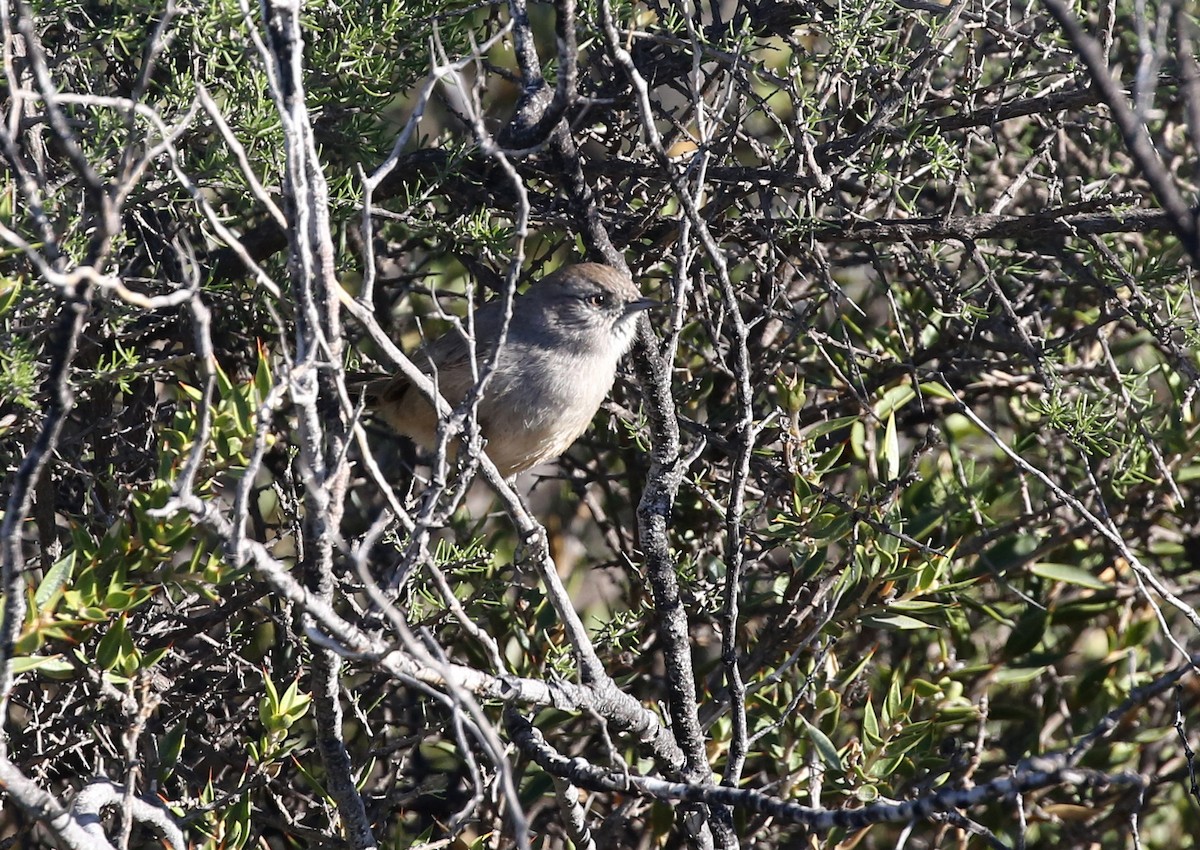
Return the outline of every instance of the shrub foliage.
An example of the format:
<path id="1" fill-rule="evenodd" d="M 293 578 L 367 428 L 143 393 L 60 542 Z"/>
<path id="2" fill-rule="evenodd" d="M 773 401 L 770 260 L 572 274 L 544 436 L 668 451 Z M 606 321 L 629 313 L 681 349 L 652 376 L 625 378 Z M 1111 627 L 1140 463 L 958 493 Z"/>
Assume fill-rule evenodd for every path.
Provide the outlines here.
<path id="1" fill-rule="evenodd" d="M 2 5 L 5 62 L 0 181 L 0 445 L 4 608 L 0 636 L 0 847 L 625 847 L 1166 846 L 1200 828 L 1194 765 L 1197 538 L 1198 226 L 1194 211 L 1200 107 L 1194 10 L 1182 0 L 1108 3 L 870 0 L 711 3 L 293 1 L 13 0 Z M 389 370 L 480 302 L 583 258 L 627 266 L 645 293 L 668 305 L 646 320 L 609 401 L 567 456 L 507 486 L 484 462 L 470 404 L 448 418 L 441 450 L 416 457 L 363 410 L 355 375 Z"/>

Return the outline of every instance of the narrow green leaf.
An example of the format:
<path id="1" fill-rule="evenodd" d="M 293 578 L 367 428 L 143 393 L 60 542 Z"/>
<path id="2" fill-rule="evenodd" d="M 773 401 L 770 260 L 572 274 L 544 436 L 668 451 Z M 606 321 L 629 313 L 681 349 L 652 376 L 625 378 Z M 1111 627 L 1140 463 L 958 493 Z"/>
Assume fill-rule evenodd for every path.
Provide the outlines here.
<path id="1" fill-rule="evenodd" d="M 934 628 L 930 624 L 904 614 L 881 614 L 877 615 L 867 615 L 860 618 L 863 624 L 871 627 L 898 630 L 913 630 Z"/>
<path id="2" fill-rule="evenodd" d="M 1047 612 L 1043 609 L 1031 604 L 1026 609 L 1014 626 L 1005 645 L 1004 651 L 1007 658 L 1016 658 L 1034 650 L 1041 642 L 1045 633 L 1049 618 Z"/>
<path id="3" fill-rule="evenodd" d="M 1037 678 L 1047 669 L 1045 666 L 1023 667 L 1004 666 L 996 671 L 993 681 L 998 685 L 1008 685 L 1025 683 Z"/>
<path id="4" fill-rule="evenodd" d="M 218 363 L 213 363 L 215 373 L 217 389 L 221 398 L 226 398 L 234 392 L 234 387 L 228 376 Z"/>
<path id="5" fill-rule="evenodd" d="M 886 481 L 895 481 L 899 476 L 901 459 L 894 413 L 888 416 L 885 432 L 883 454 L 886 466 Z"/>
<path id="6" fill-rule="evenodd" d="M 72 576 L 76 560 L 76 550 L 72 551 L 52 565 L 40 582 L 34 597 L 35 606 L 42 612 Z"/>
<path id="7" fill-rule="evenodd" d="M 878 418 L 891 417 L 895 411 L 903 407 L 916 397 L 916 391 L 910 383 L 893 387 L 886 391 L 880 400 L 874 404 L 874 413 Z"/>
<path id="8" fill-rule="evenodd" d="M 21 279 L 7 276 L 0 276 L 0 315 L 7 313 L 17 302 L 21 292 Z"/>
<path id="9" fill-rule="evenodd" d="M 841 772 L 845 770 L 836 747 L 828 737 L 805 718 L 801 717 L 809 737 L 827 768 Z"/>
<path id="10" fill-rule="evenodd" d="M 13 658 L 11 665 L 13 674 L 19 674 L 33 670 L 37 670 L 52 676 L 56 674 L 75 673 L 75 667 L 60 654 L 48 656 L 28 656 Z"/>
<path id="11" fill-rule="evenodd" d="M 123 616 L 111 622 L 109 629 L 98 644 L 96 652 L 96 663 L 105 670 L 112 670 L 117 664 L 121 656 L 124 631 L 124 620 Z"/>
<path id="12" fill-rule="evenodd" d="M 881 740 L 878 721 L 873 705 L 869 697 L 864 705 L 863 712 L 863 729 L 865 738 L 872 743 L 877 743 Z"/>
<path id="13" fill-rule="evenodd" d="M 851 427 L 850 444 L 852 450 L 855 456 L 859 459 L 865 459 L 866 455 L 865 445 L 866 441 L 866 434 L 865 427 L 861 421 L 855 421 Z"/>
<path id="14" fill-rule="evenodd" d="M 159 746 L 160 781 L 164 781 L 171 776 L 178 761 L 186 740 L 186 722 L 180 722 L 167 732 Z"/>
<path id="15" fill-rule="evenodd" d="M 1029 570 L 1034 574 L 1048 579 L 1076 585 L 1096 590 L 1109 590 L 1109 585 L 1097 578 L 1089 572 L 1073 565 L 1043 562 L 1034 564 Z"/>
<path id="16" fill-rule="evenodd" d="M 954 394 L 947 388 L 941 384 L 930 382 L 920 384 L 920 389 L 923 394 L 933 396 L 952 401 L 956 400 Z"/>
<path id="17" fill-rule="evenodd" d="M 268 357 L 260 342 L 259 347 L 259 357 L 254 379 L 254 384 L 257 395 L 256 401 L 260 404 L 267 398 L 273 385 L 273 380 Z"/>
<path id="18" fill-rule="evenodd" d="M 859 422 L 858 417 L 854 416 L 838 418 L 815 424 L 804 432 L 805 437 L 812 439 L 832 433 L 839 430 L 851 427 Z"/>
<path id="19" fill-rule="evenodd" d="M 881 727 L 889 727 L 898 720 L 907 719 L 901 716 L 903 704 L 900 680 L 900 676 L 893 672 L 883 707 L 883 712 L 881 716 Z"/>

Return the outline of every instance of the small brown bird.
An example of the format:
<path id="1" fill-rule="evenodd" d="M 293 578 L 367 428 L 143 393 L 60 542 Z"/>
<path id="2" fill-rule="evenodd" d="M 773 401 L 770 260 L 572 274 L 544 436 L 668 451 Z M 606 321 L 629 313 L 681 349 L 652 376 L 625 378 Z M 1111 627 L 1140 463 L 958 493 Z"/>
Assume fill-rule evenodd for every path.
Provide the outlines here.
<path id="1" fill-rule="evenodd" d="M 479 428 L 486 441 L 486 452 L 506 478 L 560 455 L 585 431 L 613 384 L 617 364 L 633 342 L 637 314 L 660 303 L 643 297 L 630 279 L 612 267 L 588 262 L 559 269 L 514 298 L 506 340 L 477 409 Z M 367 384 L 367 400 L 390 427 L 430 449 L 436 444 L 437 418 L 430 403 L 400 374 Z M 464 333 L 454 329 L 426 346 L 414 358 L 415 365 L 432 378 L 450 405 L 458 405 L 476 382 Z M 503 320 L 502 302 L 496 298 L 475 311 L 476 360 L 481 369 L 494 355 Z"/>

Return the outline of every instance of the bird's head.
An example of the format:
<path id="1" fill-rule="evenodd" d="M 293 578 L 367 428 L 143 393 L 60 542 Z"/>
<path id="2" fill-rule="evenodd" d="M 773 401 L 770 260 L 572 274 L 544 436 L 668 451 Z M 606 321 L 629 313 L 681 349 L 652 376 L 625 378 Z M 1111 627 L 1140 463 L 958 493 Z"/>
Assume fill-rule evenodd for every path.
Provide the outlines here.
<path id="1" fill-rule="evenodd" d="M 540 320 L 548 335 L 556 340 L 594 349 L 599 348 L 614 350 L 618 357 L 628 349 L 635 335 L 637 316 L 644 310 L 658 306 L 660 302 L 645 298 L 629 278 L 612 267 L 594 263 L 583 263 L 562 268 L 533 285 L 515 309 L 531 311 L 522 319 Z"/>

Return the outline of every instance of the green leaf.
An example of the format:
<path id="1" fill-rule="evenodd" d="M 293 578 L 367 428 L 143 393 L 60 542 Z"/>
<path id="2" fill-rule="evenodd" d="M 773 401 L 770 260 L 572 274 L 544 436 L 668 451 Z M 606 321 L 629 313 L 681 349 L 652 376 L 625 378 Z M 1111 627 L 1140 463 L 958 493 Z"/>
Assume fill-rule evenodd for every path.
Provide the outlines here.
<path id="1" fill-rule="evenodd" d="M 885 432 L 883 451 L 886 471 L 885 481 L 895 481 L 899 476 L 901 459 L 894 414 L 888 416 Z"/>
<path id="2" fill-rule="evenodd" d="M 939 685 L 921 678 L 914 678 L 909 683 L 915 693 L 920 697 L 926 699 L 944 696 L 944 689 Z"/>
<path id="3" fill-rule="evenodd" d="M 76 560 L 76 549 L 71 552 L 53 564 L 39 584 L 34 596 L 34 604 L 39 611 L 45 611 L 48 605 L 71 578 L 73 573 Z"/>
<path id="4" fill-rule="evenodd" d="M 860 421 L 856 420 L 851 427 L 850 440 L 850 446 L 856 458 L 861 460 L 866 458 L 866 452 L 865 448 L 866 440 L 866 432 L 864 424 Z"/>
<path id="5" fill-rule="evenodd" d="M 801 716 L 801 720 L 804 724 L 808 735 L 823 761 L 829 769 L 844 773 L 844 767 L 836 747 L 830 739 L 820 730 L 813 725 L 806 719 Z"/>
<path id="6" fill-rule="evenodd" d="M 934 628 L 931 624 L 922 621 L 910 616 L 902 614 L 880 614 L 862 616 L 861 621 L 864 625 L 877 628 L 900 630 L 913 630 Z"/>
<path id="7" fill-rule="evenodd" d="M 108 630 L 97 646 L 96 657 L 96 663 L 105 670 L 113 670 L 121 659 L 125 635 L 124 615 L 123 615 L 112 622 Z"/>
<path id="8" fill-rule="evenodd" d="M 883 727 L 890 727 L 893 723 L 907 718 L 903 715 L 904 709 L 899 675 L 893 673 L 884 704 L 881 719 Z"/>
<path id="9" fill-rule="evenodd" d="M 885 417 L 892 418 L 895 412 L 913 400 L 916 396 L 916 392 L 911 384 L 907 383 L 891 388 L 885 392 L 881 399 L 875 403 L 873 407 L 875 415 L 881 420 Z"/>
<path id="10" fill-rule="evenodd" d="M 913 612 L 923 612 L 927 611 L 938 612 L 942 611 L 946 606 L 944 602 L 936 602 L 918 599 L 901 599 L 891 602 L 888 606 L 889 610 Z"/>
<path id="11" fill-rule="evenodd" d="M 332 799 L 327 792 L 319 778 L 309 771 L 301 760 L 295 760 L 295 766 L 312 787 L 328 801 L 332 806 L 333 802 Z"/>
<path id="12" fill-rule="evenodd" d="M 869 697 L 864 704 L 863 709 L 863 728 L 864 736 L 870 743 L 877 743 L 881 740 L 878 721 L 873 705 Z"/>
<path id="13" fill-rule="evenodd" d="M 1044 666 L 1022 667 L 1006 666 L 997 670 L 992 681 L 1000 685 L 1009 685 L 1025 683 L 1037 678 L 1048 668 Z"/>
<path id="14" fill-rule="evenodd" d="M 11 665 L 12 673 L 19 674 L 34 670 L 40 671 L 54 678 L 58 678 L 64 675 L 74 676 L 76 667 L 59 654 L 49 656 L 28 656 L 13 658 Z"/>
<path id="15" fill-rule="evenodd" d="M 834 419 L 818 423 L 805 431 L 804 436 L 810 439 L 814 439 L 852 426 L 859 423 L 858 417 L 854 416 L 848 416 Z"/>
<path id="16" fill-rule="evenodd" d="M 90 605 L 84 607 L 78 612 L 78 616 L 82 619 L 89 622 L 98 623 L 104 622 L 108 620 L 108 612 L 100 607 Z"/>
<path id="17" fill-rule="evenodd" d="M 311 703 L 311 695 L 299 692 L 299 679 L 294 679 L 279 701 L 279 709 L 280 717 L 285 721 L 285 727 L 289 727 L 297 720 L 304 716 L 307 712 Z"/>
<path id="18" fill-rule="evenodd" d="M 882 759 L 874 764 L 869 771 L 870 776 L 892 780 L 894 775 L 905 763 L 907 759 L 905 755 L 901 754 L 892 754 L 887 757 Z"/>
<path id="19" fill-rule="evenodd" d="M 218 363 L 214 362 L 214 368 L 216 380 L 216 385 L 221 398 L 227 398 L 234 393 L 234 386 L 225 372 Z"/>
<path id="20" fill-rule="evenodd" d="M 109 590 L 104 599 L 104 607 L 114 611 L 123 612 L 130 610 L 133 606 L 134 594 L 130 591 L 122 588 L 118 589 L 114 588 Z"/>
<path id="21" fill-rule="evenodd" d="M 1010 658 L 1016 658 L 1031 651 L 1041 643 L 1049 620 L 1048 612 L 1034 605 L 1030 604 L 1014 626 L 1005 645 L 1005 657 Z"/>
<path id="22" fill-rule="evenodd" d="M 256 401 L 260 404 L 265 401 L 273 386 L 273 379 L 267 354 L 259 343 L 259 357 L 254 379 L 254 385 L 257 395 Z"/>
<path id="23" fill-rule="evenodd" d="M 271 714 L 278 712 L 279 700 L 278 693 L 271 679 L 264 671 L 264 684 L 266 692 L 264 699 Z"/>
<path id="24" fill-rule="evenodd" d="M 860 656 L 854 663 L 841 677 L 839 681 L 840 686 L 843 688 L 856 680 L 863 672 L 873 660 L 875 653 L 875 649 L 869 649 Z"/>
<path id="25" fill-rule="evenodd" d="M 20 278 L 4 276 L 0 276 L 0 316 L 4 315 L 18 302 L 22 287 Z"/>
<path id="26" fill-rule="evenodd" d="M 248 793 L 244 793 L 238 800 L 225 814 L 224 820 L 228 830 L 226 845 L 227 850 L 242 850 L 252 835 L 250 823 L 251 817 L 251 801 Z"/>
<path id="27" fill-rule="evenodd" d="M 186 721 L 181 721 L 168 731 L 161 741 L 159 749 L 160 781 L 164 781 L 171 776 L 178 761 L 186 740 Z"/>
<path id="28" fill-rule="evenodd" d="M 148 652 L 140 659 L 139 667 L 142 669 L 147 669 L 157 663 L 170 652 L 170 647 L 162 647 Z"/>
<path id="29" fill-rule="evenodd" d="M 953 393 L 942 384 L 930 382 L 920 384 L 920 389 L 923 394 L 940 398 L 951 401 L 955 401 L 956 399 Z"/>
<path id="30" fill-rule="evenodd" d="M 855 798 L 864 803 L 874 803 L 879 797 L 879 792 L 876 786 L 872 785 L 863 785 L 855 789 Z"/>
<path id="31" fill-rule="evenodd" d="M 1097 578 L 1089 572 L 1073 565 L 1042 562 L 1029 567 L 1033 574 L 1049 579 L 1097 590 L 1109 590 L 1109 585 Z"/>

